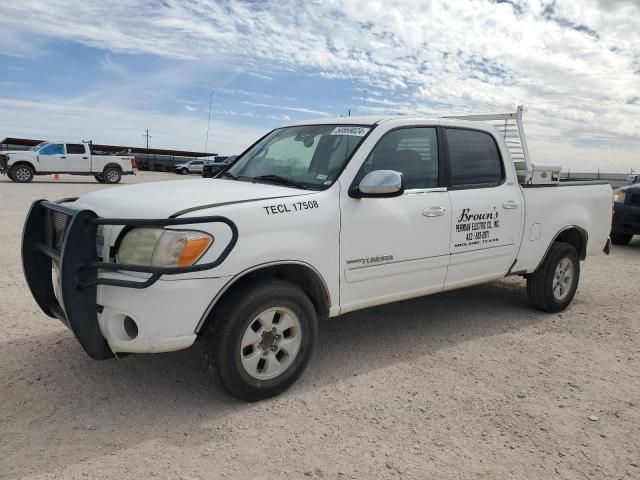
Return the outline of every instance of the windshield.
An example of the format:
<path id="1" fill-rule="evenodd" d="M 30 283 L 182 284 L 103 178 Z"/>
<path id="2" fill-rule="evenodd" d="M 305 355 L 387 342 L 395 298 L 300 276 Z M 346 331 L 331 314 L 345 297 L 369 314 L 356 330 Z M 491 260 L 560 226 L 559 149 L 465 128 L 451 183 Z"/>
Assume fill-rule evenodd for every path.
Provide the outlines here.
<path id="1" fill-rule="evenodd" d="M 48 143 L 46 142 L 42 142 L 38 144 L 29 148 L 29 150 L 34 151 L 39 149 Z"/>
<path id="2" fill-rule="evenodd" d="M 275 130 L 262 139 L 240 158 L 224 173 L 221 177 L 249 181 L 271 182 L 293 187 L 317 190 L 328 188 L 342 170 L 346 162 L 371 128 L 370 126 L 340 125 L 331 124 L 287 127 Z"/>

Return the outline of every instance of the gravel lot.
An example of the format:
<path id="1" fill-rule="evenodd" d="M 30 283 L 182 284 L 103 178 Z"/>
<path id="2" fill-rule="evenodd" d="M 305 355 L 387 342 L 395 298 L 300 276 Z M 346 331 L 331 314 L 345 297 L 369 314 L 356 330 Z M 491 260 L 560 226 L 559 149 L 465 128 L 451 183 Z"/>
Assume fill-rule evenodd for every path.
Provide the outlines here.
<path id="1" fill-rule="evenodd" d="M 201 346 L 171 354 L 130 356 L 123 359 L 99 362 L 89 359 L 63 324 L 42 314 L 29 293 L 22 274 L 19 249 L 22 224 L 31 201 L 40 198 L 57 199 L 107 187 L 95 183 L 91 177 L 63 177 L 59 182 L 46 177 L 22 186 L 0 176 L 0 286 L 0 478 L 231 478 L 236 479 L 299 478 L 471 478 L 475 479 L 640 478 L 640 238 L 627 247 L 614 247 L 611 256 L 591 258 L 583 266 L 581 283 L 572 306 L 562 314 L 542 314 L 527 306 L 524 280 L 517 278 L 372 309 L 323 322 L 314 359 L 301 381 L 281 397 L 256 404 L 239 403 L 209 379 L 201 361 Z M 170 174 L 142 172 L 124 183 L 180 178 Z"/>

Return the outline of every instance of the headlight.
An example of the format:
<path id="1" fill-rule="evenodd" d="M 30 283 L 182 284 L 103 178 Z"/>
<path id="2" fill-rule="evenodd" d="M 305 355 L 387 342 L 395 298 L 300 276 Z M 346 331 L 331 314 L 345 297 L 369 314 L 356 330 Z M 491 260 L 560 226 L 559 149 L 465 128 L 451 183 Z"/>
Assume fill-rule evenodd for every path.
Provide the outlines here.
<path id="1" fill-rule="evenodd" d="M 192 265 L 204 254 L 214 241 L 212 236 L 204 232 L 180 230 L 170 230 L 159 228 L 135 228 L 126 233 L 119 246 L 117 253 L 117 262 L 125 264 L 164 267 L 186 267 Z"/>
<path id="2" fill-rule="evenodd" d="M 626 192 L 619 189 L 613 192 L 613 199 L 615 203 L 625 203 Z"/>

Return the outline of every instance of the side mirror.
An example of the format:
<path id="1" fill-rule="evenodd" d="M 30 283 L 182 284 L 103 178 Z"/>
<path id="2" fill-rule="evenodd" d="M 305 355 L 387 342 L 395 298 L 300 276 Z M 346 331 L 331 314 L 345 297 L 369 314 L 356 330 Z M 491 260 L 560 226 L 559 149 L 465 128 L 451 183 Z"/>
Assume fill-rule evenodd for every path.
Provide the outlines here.
<path id="1" fill-rule="evenodd" d="M 349 195 L 355 198 L 380 198 L 401 196 L 404 192 L 404 184 L 402 174 L 396 171 L 390 170 L 376 170 L 369 173 L 364 177 L 356 188 L 353 188 Z"/>

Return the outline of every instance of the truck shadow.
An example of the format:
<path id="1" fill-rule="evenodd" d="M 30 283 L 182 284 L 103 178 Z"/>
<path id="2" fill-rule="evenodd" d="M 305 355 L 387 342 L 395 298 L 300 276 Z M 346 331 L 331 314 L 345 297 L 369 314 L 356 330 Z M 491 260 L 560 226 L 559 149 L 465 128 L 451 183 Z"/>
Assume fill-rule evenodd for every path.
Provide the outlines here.
<path id="1" fill-rule="evenodd" d="M 208 429 L 225 428 L 224 417 L 255 408 L 232 398 L 210 378 L 202 360 L 203 346 L 200 342 L 189 350 L 159 355 L 133 355 L 117 360 L 98 362 L 88 358 L 68 331 L 57 329 L 44 335 L 19 338 L 0 344 L 4 357 L 10 359 L 2 371 L 11 373 L 1 383 L 9 388 L 0 401 L 3 414 L 2 429 L 11 442 L 5 442 L 2 447 L 5 465 L 11 465 L 8 476 L 17 476 L 45 472 L 126 449 L 147 440 L 168 436 L 183 443 L 192 425 L 217 425 Z M 547 316 L 528 308 L 522 280 L 509 280 L 369 309 L 322 322 L 314 357 L 301 381 L 281 397 L 264 402 L 285 403 L 329 384 L 454 346 L 461 343 L 520 329 L 544 320 Z"/>

